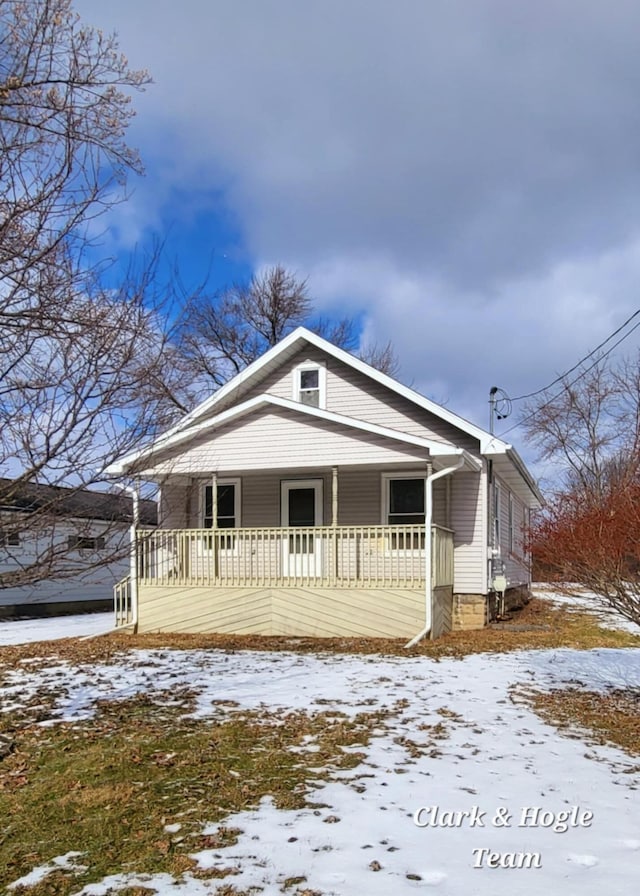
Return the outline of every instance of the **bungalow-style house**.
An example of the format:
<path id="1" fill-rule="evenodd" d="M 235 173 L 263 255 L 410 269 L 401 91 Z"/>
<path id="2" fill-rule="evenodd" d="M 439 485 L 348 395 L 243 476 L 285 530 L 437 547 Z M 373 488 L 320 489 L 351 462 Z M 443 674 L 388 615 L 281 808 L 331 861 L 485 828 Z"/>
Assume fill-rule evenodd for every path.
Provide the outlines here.
<path id="1" fill-rule="evenodd" d="M 0 619 L 18 616 L 43 616 L 112 609 L 113 605 L 113 588 L 130 567 L 129 531 L 133 517 L 132 496 L 0 478 Z M 136 513 L 143 524 L 150 527 L 157 523 L 157 506 L 155 501 L 141 500 Z"/>
<path id="2" fill-rule="evenodd" d="M 434 637 L 453 628 L 480 627 L 513 597 L 525 597 L 530 583 L 530 565 L 523 536 L 530 509 L 540 506 L 541 497 L 530 474 L 512 446 L 305 329 L 300 327 L 246 368 L 152 444 L 112 465 L 107 472 L 154 481 L 160 489 L 158 530 L 138 530 L 136 574 L 116 588 L 117 620 L 140 631 L 210 632 L 310 636 Z"/>

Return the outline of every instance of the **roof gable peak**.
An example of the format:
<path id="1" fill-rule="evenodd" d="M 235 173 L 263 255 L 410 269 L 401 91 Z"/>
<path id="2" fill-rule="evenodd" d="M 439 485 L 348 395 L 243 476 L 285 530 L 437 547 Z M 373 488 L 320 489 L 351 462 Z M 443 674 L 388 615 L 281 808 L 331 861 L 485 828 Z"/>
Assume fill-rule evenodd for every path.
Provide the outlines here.
<path id="1" fill-rule="evenodd" d="M 178 422 L 166 435 L 170 435 L 191 426 L 231 398 L 242 400 L 242 395 L 249 387 L 257 384 L 275 366 L 293 355 L 306 343 L 335 358 L 443 420 L 479 441 L 481 452 L 488 450 L 501 453 L 512 447 L 479 427 L 401 383 L 305 327 L 299 326 L 225 384 Z"/>

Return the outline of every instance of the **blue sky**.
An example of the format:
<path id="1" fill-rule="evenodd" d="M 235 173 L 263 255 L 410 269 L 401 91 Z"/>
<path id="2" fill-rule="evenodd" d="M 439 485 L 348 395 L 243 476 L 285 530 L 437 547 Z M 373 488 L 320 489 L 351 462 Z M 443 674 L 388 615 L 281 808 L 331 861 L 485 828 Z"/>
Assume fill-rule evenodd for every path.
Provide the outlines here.
<path id="1" fill-rule="evenodd" d="M 404 381 L 482 426 L 487 426 L 489 388 L 496 384 L 515 396 L 539 389 L 600 342 L 640 305 L 640 5 L 632 1 L 542 0 L 534 4 L 499 0 L 215 0 L 75 0 L 85 21 L 117 34 L 132 67 L 148 69 L 155 83 L 134 99 L 137 115 L 129 139 L 140 151 L 148 174 L 134 184 L 133 196 L 108 217 L 103 250 L 124 259 L 133 248 L 159 238 L 189 287 L 210 272 L 212 285 L 221 285 L 265 265 L 283 263 L 308 279 L 310 291 L 323 315 L 352 315 L 362 322 L 364 339 L 394 342 Z M 639 343 L 634 333 L 617 352 L 636 353 Z"/>

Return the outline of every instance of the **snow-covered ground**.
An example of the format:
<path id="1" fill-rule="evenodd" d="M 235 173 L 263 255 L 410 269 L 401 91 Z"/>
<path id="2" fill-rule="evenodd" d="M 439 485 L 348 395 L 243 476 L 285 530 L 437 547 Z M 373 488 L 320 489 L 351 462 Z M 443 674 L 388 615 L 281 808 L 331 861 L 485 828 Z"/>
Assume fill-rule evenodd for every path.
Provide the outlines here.
<path id="1" fill-rule="evenodd" d="M 88 636 L 101 634 L 111 631 L 114 626 L 114 613 L 91 613 L 41 618 L 17 619 L 6 619 L 0 620 L 0 646 L 9 646 L 38 641 L 55 640 L 62 638 Z"/>
<path id="2" fill-rule="evenodd" d="M 518 697 L 517 688 L 549 688 L 570 682 L 590 688 L 640 687 L 640 649 L 583 651 L 565 650 L 475 655 L 462 660 L 290 653 L 149 650 L 126 652 L 116 664 L 74 667 L 53 658 L 39 672 L 26 665 L 11 673 L 0 696 L 4 708 L 19 705 L 37 691 L 58 694 L 50 723 L 90 717 L 98 699 L 122 699 L 140 692 L 166 694 L 186 686 L 198 694 L 194 712 L 201 718 L 228 715 L 254 708 L 334 710 L 353 715 L 386 707 L 391 714 L 378 725 L 369 745 L 357 748 L 366 758 L 355 770 L 337 773 L 312 796 L 323 808 L 279 811 L 267 797 L 255 808 L 227 818 L 225 825 L 243 830 L 237 845 L 202 851 L 195 857 L 203 868 L 236 868 L 237 874 L 224 880 L 239 890 L 269 896 L 297 893 L 285 880 L 305 877 L 298 890 L 330 896 L 409 894 L 420 891 L 485 896 L 536 896 L 540 893 L 621 896 L 635 890 L 640 862 L 639 764 L 617 749 L 590 745 L 580 738 L 565 737 L 539 719 Z M 122 873 L 79 891 L 84 896 L 105 896 L 134 885 L 183 896 L 214 894 L 223 881 L 185 876 L 179 884 L 166 874 L 143 878 Z M 429 744 L 429 726 L 444 722 L 449 736 L 418 756 L 411 756 L 402 740 Z M 43 876 L 56 867 L 83 865 L 81 842 L 73 853 L 57 857 L 33 874 Z M 203 834 L 216 829 L 206 817 L 201 818 Z M 167 819 L 168 830 L 176 830 L 177 819 Z"/>
<path id="3" fill-rule="evenodd" d="M 571 593 L 555 590 L 552 585 L 536 584 L 532 590 L 535 596 L 559 605 L 569 605 L 581 611 L 585 611 L 594 615 L 602 627 L 622 630 L 640 636 L 640 626 L 628 620 L 616 613 L 604 604 L 601 599 L 592 593 L 576 586 Z"/>

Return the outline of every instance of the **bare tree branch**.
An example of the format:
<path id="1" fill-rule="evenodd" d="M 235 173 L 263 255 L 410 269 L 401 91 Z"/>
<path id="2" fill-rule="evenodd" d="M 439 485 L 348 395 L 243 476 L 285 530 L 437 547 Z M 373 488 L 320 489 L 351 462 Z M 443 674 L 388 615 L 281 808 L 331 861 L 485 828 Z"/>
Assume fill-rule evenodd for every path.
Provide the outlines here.
<path id="1" fill-rule="evenodd" d="M 0 588 L 71 573 L 75 568 L 65 539 L 58 538 L 71 486 L 81 495 L 89 486 L 104 485 L 100 470 L 166 425 L 166 401 L 159 401 L 155 385 L 162 380 L 166 392 L 173 389 L 173 368 L 167 366 L 168 338 L 154 292 L 158 258 L 152 256 L 144 271 L 126 273 L 117 289 L 102 286 L 99 269 L 88 264 L 89 224 L 126 196 L 126 174 L 141 172 L 139 156 L 126 142 L 126 131 L 133 114 L 130 94 L 150 82 L 147 73 L 132 70 L 120 52 L 116 38 L 82 25 L 69 0 L 0 0 L 0 474 L 3 484 L 0 494 Z M 15 499 L 48 487 L 47 498 L 25 512 L 15 512 Z M 79 535 L 86 531 L 86 516 L 75 522 Z M 95 559 L 83 556 L 82 570 L 90 569 Z M 30 550 L 16 550 L 22 536 Z"/>
<path id="2" fill-rule="evenodd" d="M 540 458 L 554 463 L 558 476 L 557 490 L 531 528 L 531 547 L 538 575 L 577 584 L 591 592 L 595 599 L 625 618 L 640 624 L 640 361 L 639 357 L 616 365 L 603 360 L 577 380 L 563 382 L 561 390 L 553 395 L 545 395 L 540 405 L 527 408 L 523 425 L 529 437 L 538 448 Z"/>
<path id="3" fill-rule="evenodd" d="M 178 350 L 192 370 L 193 380 L 201 383 L 200 397 L 221 386 L 297 327 L 303 325 L 342 348 L 354 351 L 357 342 L 352 321 L 346 318 L 333 322 L 314 315 L 314 307 L 308 293 L 307 281 L 277 264 L 243 284 L 235 284 L 211 296 L 202 289 L 187 303 L 179 331 Z M 373 366 L 392 374 L 397 371 L 397 361 L 389 342 L 383 349 L 371 345 L 359 356 Z"/>

